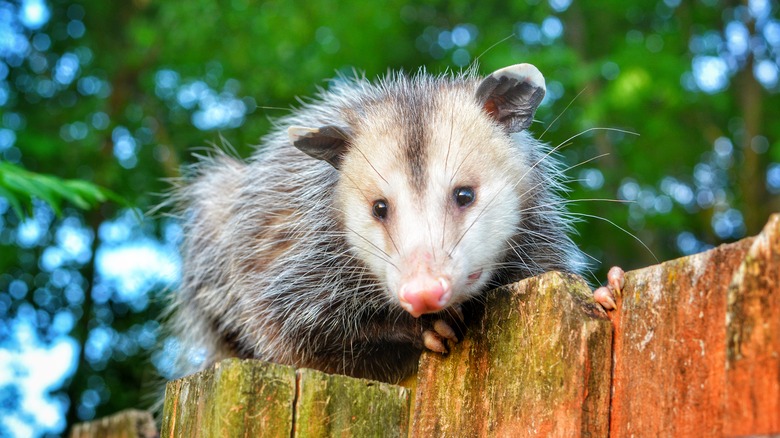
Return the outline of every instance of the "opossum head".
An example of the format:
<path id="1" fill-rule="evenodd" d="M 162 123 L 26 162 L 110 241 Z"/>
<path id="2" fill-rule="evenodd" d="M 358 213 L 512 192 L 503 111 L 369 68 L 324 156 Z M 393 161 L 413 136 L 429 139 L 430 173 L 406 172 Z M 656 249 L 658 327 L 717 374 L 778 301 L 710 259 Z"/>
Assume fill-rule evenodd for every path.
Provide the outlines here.
<path id="1" fill-rule="evenodd" d="M 480 293 L 501 265 L 521 220 L 525 200 L 533 189 L 531 179 L 523 177 L 535 171 L 522 142 L 528 137 L 520 132 L 528 128 L 545 92 L 544 78 L 533 65 L 521 64 L 498 70 L 480 81 L 467 78 L 453 79 L 435 78 L 424 75 L 410 79 L 402 76 L 388 78 L 376 85 L 357 109 L 352 108 L 349 126 L 290 127 L 288 132 L 294 146 L 311 156 L 328 162 L 341 173 L 334 200 L 354 255 L 364 262 L 385 287 L 389 298 L 414 316 L 436 312 L 467 300 Z"/>

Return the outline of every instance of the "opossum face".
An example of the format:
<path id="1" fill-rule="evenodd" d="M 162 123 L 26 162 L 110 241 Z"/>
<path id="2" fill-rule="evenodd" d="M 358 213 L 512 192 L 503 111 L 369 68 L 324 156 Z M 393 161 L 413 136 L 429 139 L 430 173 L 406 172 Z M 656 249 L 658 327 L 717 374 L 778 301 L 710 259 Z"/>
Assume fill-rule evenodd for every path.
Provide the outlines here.
<path id="1" fill-rule="evenodd" d="M 376 100 L 366 107 L 355 125 L 350 127 L 290 128 L 289 132 L 295 146 L 312 156 L 328 161 L 341 172 L 335 200 L 353 251 L 385 286 L 389 298 L 416 317 L 463 302 L 481 292 L 503 260 L 522 217 L 523 200 L 530 188 L 527 176 L 533 165 L 524 152 L 521 138 L 512 134 L 527 128 L 544 93 L 544 79 L 535 67 L 522 63 L 495 72 L 480 83 L 431 81 L 419 83 L 412 80 L 389 90 L 398 92 Z"/>

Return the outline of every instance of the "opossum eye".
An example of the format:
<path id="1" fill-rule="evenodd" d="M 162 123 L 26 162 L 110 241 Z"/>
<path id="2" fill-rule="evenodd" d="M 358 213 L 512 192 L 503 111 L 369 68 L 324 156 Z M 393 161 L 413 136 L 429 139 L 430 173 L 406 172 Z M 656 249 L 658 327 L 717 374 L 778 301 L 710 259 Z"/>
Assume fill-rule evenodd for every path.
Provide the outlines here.
<path id="1" fill-rule="evenodd" d="M 378 200 L 373 203 L 372 212 L 373 216 L 380 220 L 386 219 L 388 212 L 388 207 L 386 201 L 382 200 Z"/>
<path id="2" fill-rule="evenodd" d="M 453 192 L 455 201 L 459 207 L 466 207 L 473 203 L 475 199 L 475 192 L 473 188 L 469 187 L 458 187 Z"/>

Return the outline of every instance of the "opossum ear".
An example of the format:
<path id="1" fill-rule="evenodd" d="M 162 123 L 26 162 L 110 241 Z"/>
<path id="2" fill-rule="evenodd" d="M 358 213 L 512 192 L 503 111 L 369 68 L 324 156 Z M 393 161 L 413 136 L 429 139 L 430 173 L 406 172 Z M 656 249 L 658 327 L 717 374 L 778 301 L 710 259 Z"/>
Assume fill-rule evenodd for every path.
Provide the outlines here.
<path id="1" fill-rule="evenodd" d="M 546 88 L 544 78 L 537 68 L 530 64 L 517 64 L 495 71 L 484 79 L 477 89 L 476 98 L 482 104 L 485 111 L 505 127 L 508 132 L 518 132 L 528 128 L 531 124 L 536 110 L 545 95 Z"/>
<path id="2" fill-rule="evenodd" d="M 347 148 L 348 141 L 350 136 L 346 129 L 328 125 L 318 128 L 310 128 L 298 126 L 289 126 L 288 133 L 291 143 L 297 148 L 311 157 L 325 161 L 331 164 L 334 168 L 338 169 L 343 155 Z"/>

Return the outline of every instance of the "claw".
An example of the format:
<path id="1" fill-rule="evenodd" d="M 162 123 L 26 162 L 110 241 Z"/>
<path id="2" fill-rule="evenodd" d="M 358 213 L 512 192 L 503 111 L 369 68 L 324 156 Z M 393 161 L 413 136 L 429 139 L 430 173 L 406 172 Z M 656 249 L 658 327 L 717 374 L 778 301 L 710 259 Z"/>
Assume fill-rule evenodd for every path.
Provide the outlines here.
<path id="1" fill-rule="evenodd" d="M 445 355 L 448 351 L 441 338 L 436 332 L 429 330 L 425 330 L 422 335 L 424 344 L 426 348 L 432 351 L 437 352 Z"/>
<path id="2" fill-rule="evenodd" d="M 624 271 L 618 266 L 613 266 L 609 271 L 607 277 L 609 286 L 611 286 L 614 291 L 619 294 L 623 288 L 625 283 L 624 275 Z"/>
<path id="3" fill-rule="evenodd" d="M 594 291 L 593 296 L 596 302 L 600 304 L 604 309 L 609 310 L 614 310 L 616 307 L 613 294 L 611 290 L 607 287 L 600 287 Z"/>
<path id="4" fill-rule="evenodd" d="M 596 289 L 593 296 L 596 302 L 600 304 L 605 310 L 614 310 L 616 307 L 615 296 L 620 294 L 625 284 L 624 272 L 619 266 L 614 266 L 609 271 L 607 277 L 607 286 Z"/>
<path id="5" fill-rule="evenodd" d="M 436 333 L 442 337 L 457 343 L 458 339 L 456 333 L 448 323 L 441 319 L 435 321 L 433 327 Z"/>

